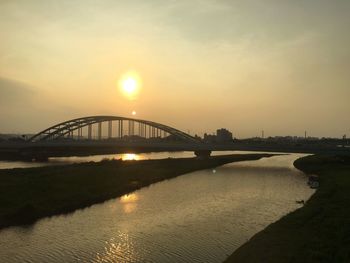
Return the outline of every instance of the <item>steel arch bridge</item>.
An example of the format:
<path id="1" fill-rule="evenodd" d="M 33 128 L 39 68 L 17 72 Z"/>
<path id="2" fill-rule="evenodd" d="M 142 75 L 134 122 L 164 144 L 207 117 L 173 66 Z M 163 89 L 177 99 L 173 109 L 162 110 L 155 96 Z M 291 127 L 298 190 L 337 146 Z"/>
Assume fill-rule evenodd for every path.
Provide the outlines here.
<path id="1" fill-rule="evenodd" d="M 70 120 L 57 124 L 46 129 L 29 138 L 28 141 L 33 142 L 41 142 L 57 140 L 65 138 L 85 139 L 89 140 L 98 139 L 96 140 L 111 139 L 121 139 L 127 137 L 135 137 L 148 139 L 155 138 L 168 138 L 171 134 L 174 138 L 184 142 L 195 143 L 200 143 L 200 141 L 194 137 L 186 133 L 172 127 L 152 121 L 131 118 L 116 116 L 92 116 L 88 117 L 84 117 Z M 103 136 L 103 124 L 107 123 L 107 136 Z M 93 127 L 97 125 L 97 136 L 93 136 Z M 83 136 L 83 130 L 87 129 L 86 136 Z"/>

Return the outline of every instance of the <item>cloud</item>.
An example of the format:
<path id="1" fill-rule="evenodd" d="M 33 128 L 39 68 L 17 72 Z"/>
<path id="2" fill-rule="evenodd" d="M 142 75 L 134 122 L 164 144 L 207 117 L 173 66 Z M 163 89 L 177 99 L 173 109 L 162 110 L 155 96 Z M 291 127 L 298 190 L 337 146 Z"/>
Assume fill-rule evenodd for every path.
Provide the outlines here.
<path id="1" fill-rule="evenodd" d="M 32 101 L 36 93 L 35 88 L 25 83 L 18 81 L 6 78 L 0 76 L 0 107 L 4 107 L 16 106 L 20 105 L 24 103 L 27 104 L 31 101 Z"/>
<path id="2" fill-rule="evenodd" d="M 180 128 L 193 130 L 203 122 L 213 129 L 220 127 L 244 127 L 245 131 L 253 132 L 263 125 L 273 127 L 275 132 L 291 133 L 313 127 L 321 134 L 339 135 L 348 126 L 345 112 L 349 111 L 350 36 L 347 32 L 350 24 L 350 0 L 311 0 L 307 1 L 277 0 L 240 0 L 144 1 L 140 0 L 122 1 L 105 0 L 59 1 L 48 0 L 44 3 L 12 0 L 0 2 L 0 34 L 2 42 L 0 48 L 0 117 L 2 128 L 9 127 L 20 130 L 26 127 L 36 130 L 54 122 L 84 115 L 112 113 L 119 115 L 127 114 L 138 105 L 128 104 L 120 97 L 115 84 L 120 75 L 131 69 L 139 71 L 144 83 L 137 111 L 147 113 L 147 118 L 172 123 Z M 1 76 L 14 76 L 29 83 L 23 83 L 14 79 L 1 78 Z M 320 126 L 305 127 L 316 120 L 324 126 Z M 293 125 L 290 120 L 294 120 L 299 116 Z M 17 121 L 10 122 L 10 117 Z"/>
<path id="3" fill-rule="evenodd" d="M 5 78 L 0 76 L 0 124 L 1 122 L 0 132 L 7 133 L 30 132 L 36 132 L 59 120 L 62 120 L 70 118 L 75 114 L 79 115 L 81 113 L 73 106 L 67 106 L 61 101 L 57 103 L 55 97 L 39 87 L 13 79 Z"/>

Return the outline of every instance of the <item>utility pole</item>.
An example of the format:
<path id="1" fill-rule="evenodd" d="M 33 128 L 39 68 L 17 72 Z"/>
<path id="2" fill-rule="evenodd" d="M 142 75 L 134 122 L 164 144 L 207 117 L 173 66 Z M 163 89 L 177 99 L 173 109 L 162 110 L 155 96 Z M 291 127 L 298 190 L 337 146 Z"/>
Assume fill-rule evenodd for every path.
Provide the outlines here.
<path id="1" fill-rule="evenodd" d="M 264 131 L 263 129 L 261 135 L 262 133 L 262 139 L 264 139 Z"/>

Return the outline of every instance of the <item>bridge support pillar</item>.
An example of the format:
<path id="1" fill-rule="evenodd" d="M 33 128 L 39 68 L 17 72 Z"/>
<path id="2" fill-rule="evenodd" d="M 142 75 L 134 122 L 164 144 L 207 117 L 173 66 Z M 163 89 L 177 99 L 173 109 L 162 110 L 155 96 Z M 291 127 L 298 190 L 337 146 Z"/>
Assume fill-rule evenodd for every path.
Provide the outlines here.
<path id="1" fill-rule="evenodd" d="M 88 139 L 91 140 L 92 138 L 92 126 L 90 123 L 88 126 Z"/>
<path id="2" fill-rule="evenodd" d="M 112 137 L 112 121 L 108 121 L 108 139 L 111 139 Z"/>
<path id="3" fill-rule="evenodd" d="M 78 140 L 82 139 L 82 128 L 78 128 Z"/>
<path id="4" fill-rule="evenodd" d="M 210 157 L 211 153 L 211 151 L 209 150 L 198 150 L 194 152 L 196 156 L 197 157 L 201 158 L 205 158 Z"/>
<path id="5" fill-rule="evenodd" d="M 98 140 L 101 140 L 102 138 L 102 124 L 100 121 L 98 124 Z"/>

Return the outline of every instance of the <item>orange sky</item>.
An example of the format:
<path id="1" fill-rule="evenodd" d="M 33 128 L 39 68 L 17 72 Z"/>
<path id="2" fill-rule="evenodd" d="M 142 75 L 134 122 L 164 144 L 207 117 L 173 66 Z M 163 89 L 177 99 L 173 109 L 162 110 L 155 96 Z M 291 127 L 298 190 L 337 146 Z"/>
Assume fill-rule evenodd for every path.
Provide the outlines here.
<path id="1" fill-rule="evenodd" d="M 111 1 L 33 1 L 1 0 L 0 8 L 0 133 L 19 133 L 36 132 L 56 123 L 73 118 L 91 115 L 109 115 L 130 116 L 135 109 L 138 118 L 153 120 L 201 135 L 205 132 L 212 132 L 221 127 L 229 128 L 239 138 L 259 135 L 263 128 L 266 135 L 303 135 L 305 129 L 312 136 L 327 136 L 340 137 L 346 133 L 350 137 L 350 73 L 350 36 L 348 32 L 350 25 L 350 2 L 345 0 L 327 1 L 323 0 L 295 1 L 280 0 L 218 1 Z M 118 86 L 119 79 L 128 71 L 136 72 L 142 82 L 142 87 L 136 99 L 131 100 L 122 94 Z"/>

